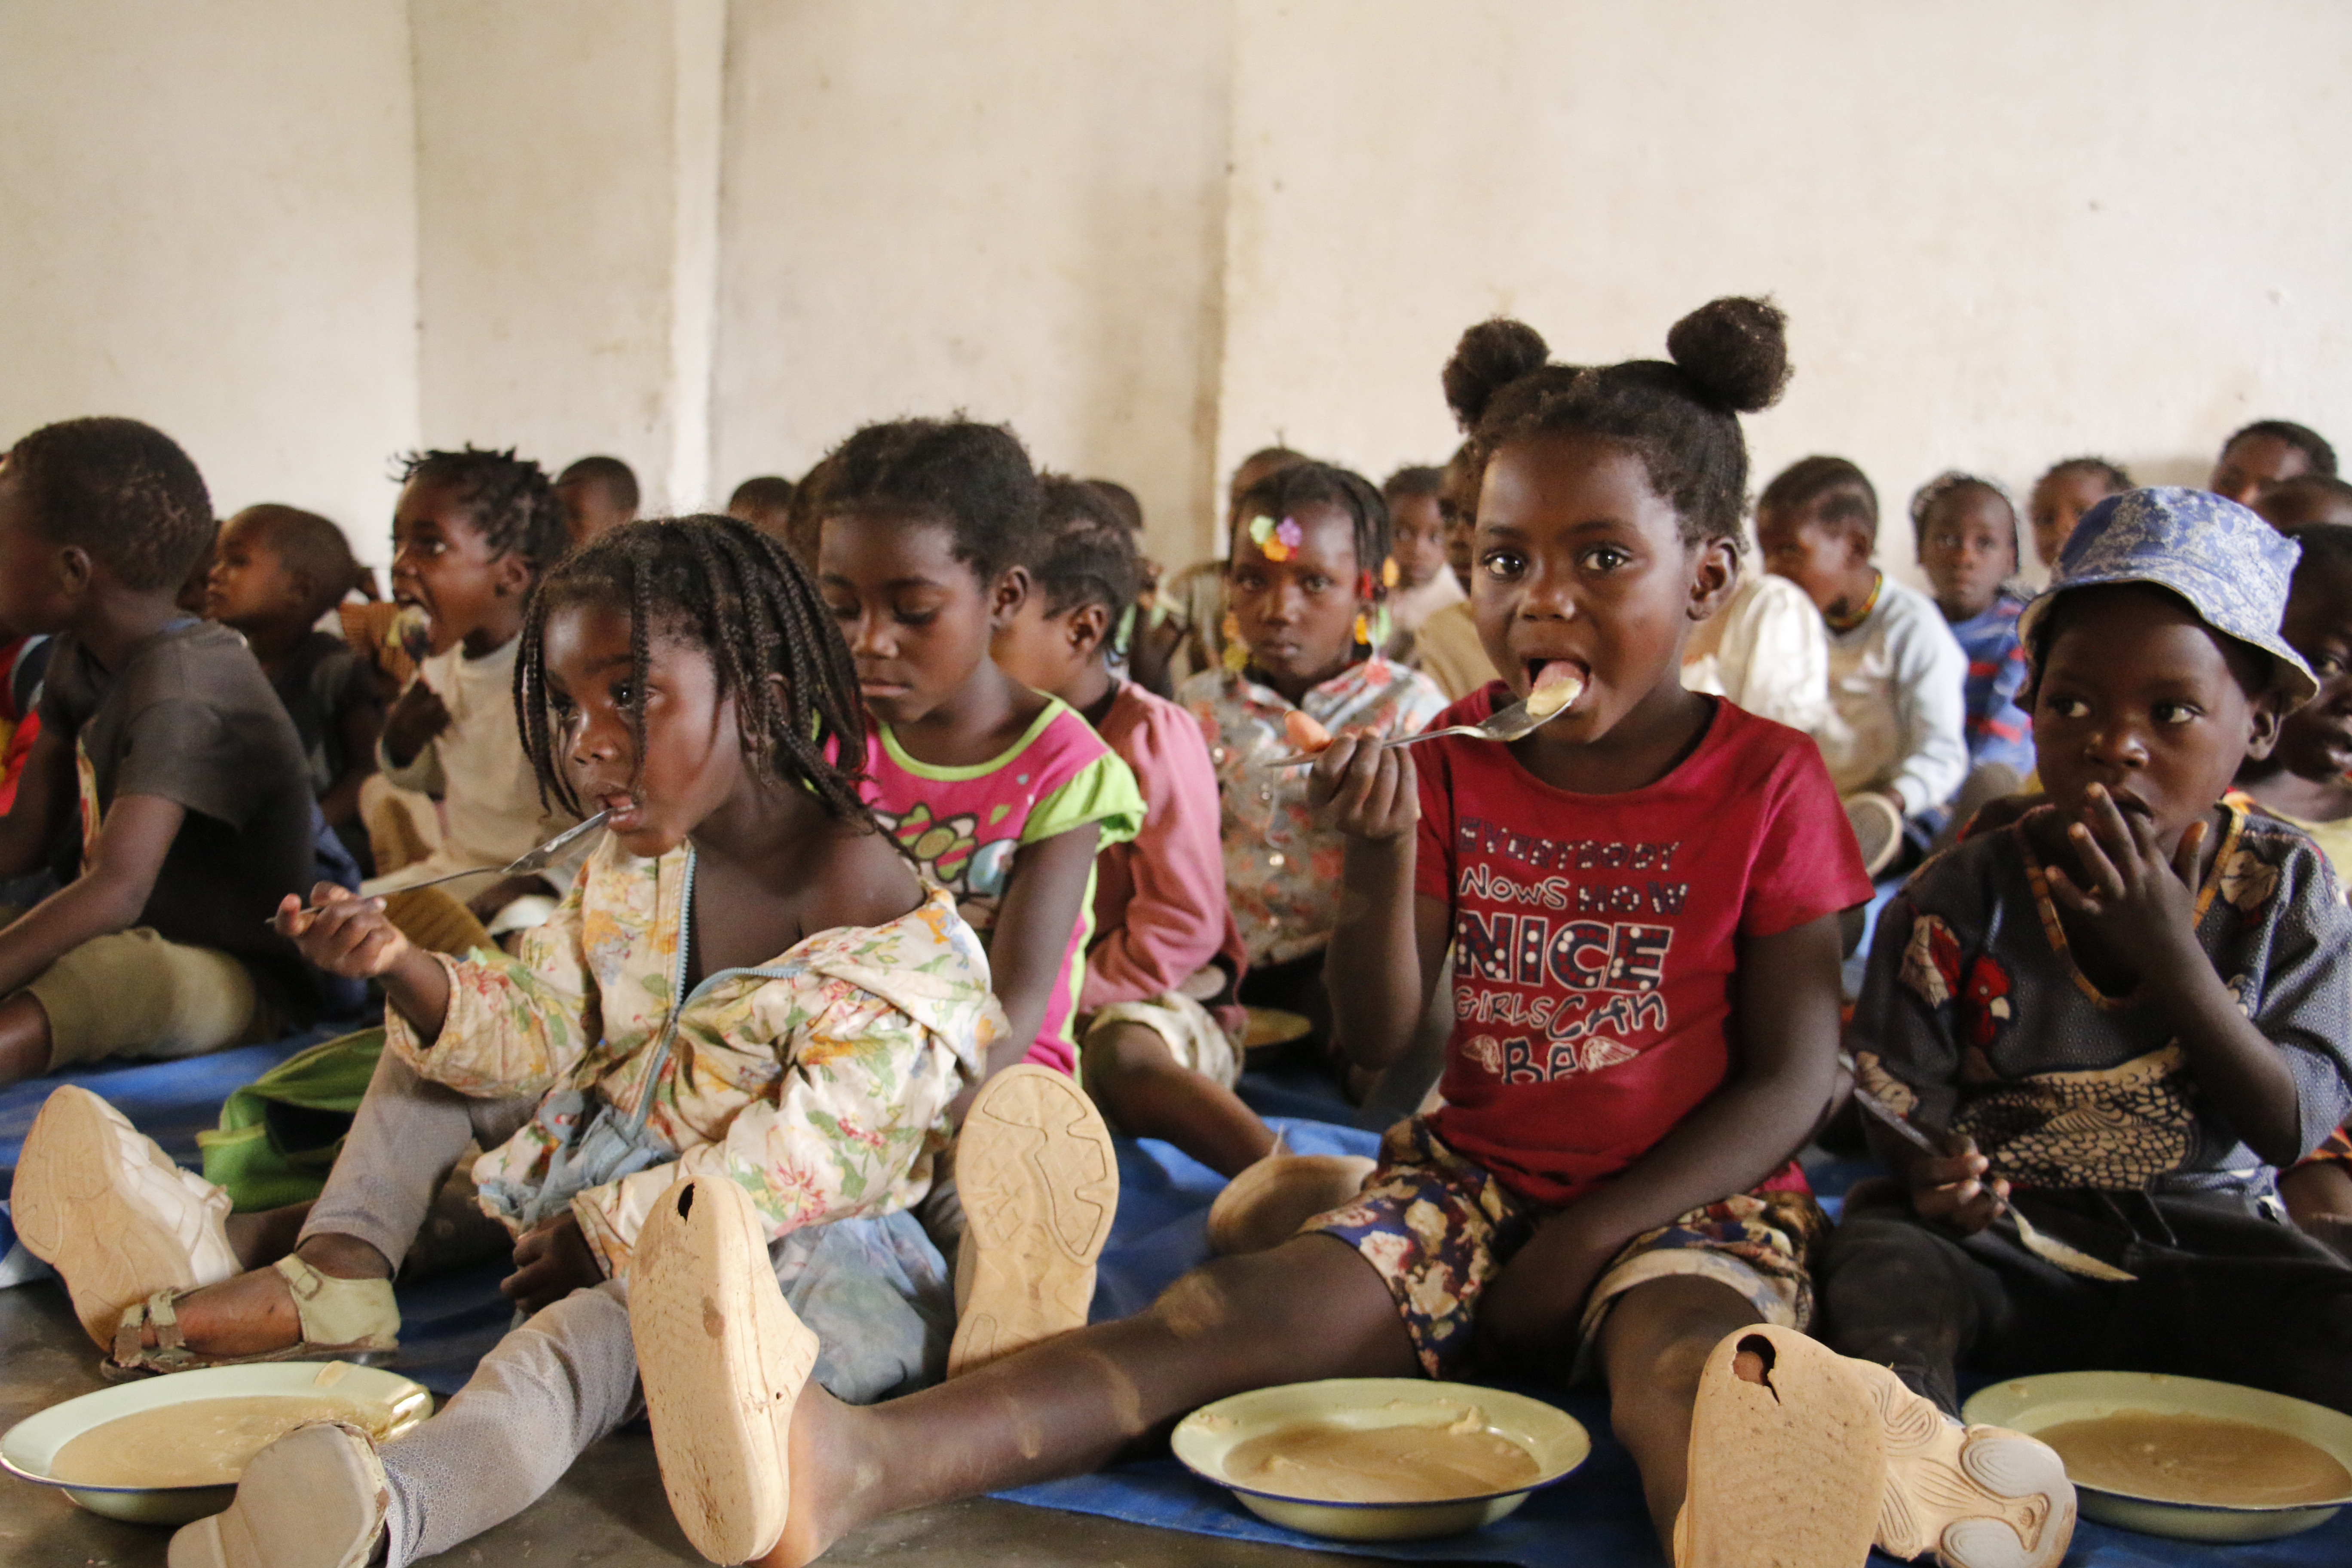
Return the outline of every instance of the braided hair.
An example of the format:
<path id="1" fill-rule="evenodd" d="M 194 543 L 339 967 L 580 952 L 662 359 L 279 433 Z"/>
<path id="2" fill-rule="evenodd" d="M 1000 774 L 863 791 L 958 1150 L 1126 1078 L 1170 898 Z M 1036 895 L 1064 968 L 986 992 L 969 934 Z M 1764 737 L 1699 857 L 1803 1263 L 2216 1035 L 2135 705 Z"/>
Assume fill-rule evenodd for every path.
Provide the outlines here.
<path id="1" fill-rule="evenodd" d="M 539 574 L 553 565 L 568 547 L 569 537 L 552 482 L 538 462 L 519 458 L 514 448 L 493 450 L 467 446 L 457 451 L 436 449 L 408 453 L 398 461 L 395 479 L 404 485 L 415 481 L 449 486 L 462 501 L 494 556 L 519 552 Z"/>
<path id="2" fill-rule="evenodd" d="M 2013 555 L 2018 546 L 2018 517 L 2016 504 L 2005 486 L 1994 479 L 1957 469 L 1944 471 L 1916 490 L 1909 508 L 1916 541 L 1924 541 L 1927 523 L 1936 506 L 1956 493 L 1973 489 L 1985 490 L 1997 498 L 2010 513 Z"/>
<path id="3" fill-rule="evenodd" d="M 1353 542 L 1359 572 L 1370 574 L 1373 591 L 1366 596 L 1377 600 L 1386 597 L 1383 566 L 1391 549 L 1391 524 L 1388 506 L 1378 489 L 1361 475 L 1332 464 L 1303 458 L 1264 476 L 1241 492 L 1232 524 L 1236 534 L 1260 513 L 1281 519 L 1304 505 L 1328 504 L 1349 513 L 1352 521 Z"/>
<path id="4" fill-rule="evenodd" d="M 522 737 L 544 802 L 551 799 L 577 813 L 582 805 L 557 756 L 558 738 L 551 719 L 544 647 L 547 624 L 556 611 L 584 604 L 625 609 L 631 616 L 631 720 L 640 769 L 646 750 L 645 687 L 655 637 L 683 639 L 707 651 L 717 673 L 719 696 L 734 698 L 744 750 L 756 778 L 803 784 L 835 820 L 872 824 L 873 816 L 858 794 L 868 727 L 850 653 L 809 577 L 781 542 L 736 519 L 700 515 L 671 521 L 636 521 L 614 529 L 565 557 L 541 579 L 530 596 L 516 666 L 514 694 Z"/>

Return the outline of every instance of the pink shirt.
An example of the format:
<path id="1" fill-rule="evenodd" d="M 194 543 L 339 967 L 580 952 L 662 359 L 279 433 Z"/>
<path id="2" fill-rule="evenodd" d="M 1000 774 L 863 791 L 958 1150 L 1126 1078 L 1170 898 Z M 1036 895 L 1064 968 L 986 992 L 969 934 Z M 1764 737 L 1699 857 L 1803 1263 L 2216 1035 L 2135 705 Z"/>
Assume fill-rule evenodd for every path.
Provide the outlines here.
<path id="1" fill-rule="evenodd" d="M 1216 775 L 1198 724 L 1186 710 L 1130 682 L 1120 681 L 1098 732 L 1134 773 L 1144 801 L 1143 825 L 1132 841 L 1106 847 L 1097 858 L 1094 929 L 1103 934 L 1087 954 L 1080 1012 L 1169 993 L 1222 952 L 1240 970 L 1244 951 L 1226 898 Z"/>

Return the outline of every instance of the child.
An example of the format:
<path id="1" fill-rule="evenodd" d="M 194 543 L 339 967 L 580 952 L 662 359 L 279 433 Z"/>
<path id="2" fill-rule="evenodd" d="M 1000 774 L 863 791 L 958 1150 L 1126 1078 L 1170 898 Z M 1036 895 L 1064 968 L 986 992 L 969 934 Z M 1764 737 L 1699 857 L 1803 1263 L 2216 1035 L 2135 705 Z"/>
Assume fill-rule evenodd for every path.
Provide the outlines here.
<path id="1" fill-rule="evenodd" d="M 323 517 L 290 507 L 267 504 L 246 508 L 222 525 L 207 588 L 206 615 L 243 635 L 285 707 L 304 749 L 321 815 L 363 865 L 366 838 L 359 818 L 359 792 L 376 768 L 375 752 L 385 710 L 373 671 L 342 638 L 315 629 L 315 624 L 344 598 L 362 574 L 340 528 Z"/>
<path id="2" fill-rule="evenodd" d="M 17 636 L 0 628 L 0 815 L 12 807 L 26 759 L 39 732 L 38 702 L 49 659 L 55 648 L 55 639 L 46 635 Z"/>
<path id="3" fill-rule="evenodd" d="M 991 1071 L 1025 1058 L 1069 1074 L 1076 1068 L 1075 1016 L 1085 973 L 1098 849 L 1130 839 L 1141 825 L 1142 802 L 1128 768 L 1069 705 L 1016 683 L 990 659 L 991 640 L 1016 619 L 1032 586 L 1018 553 L 1037 527 L 1042 493 L 1025 451 L 1011 430 L 968 422 L 912 419 L 865 426 L 830 455 L 819 516 L 820 585 L 856 659 L 860 691 L 876 722 L 867 741 L 863 798 L 927 877 L 949 889 L 987 948 L 994 989 L 1011 1026 L 989 1064 Z"/>
<path id="4" fill-rule="evenodd" d="M 2135 488 L 2126 469 L 2104 458 L 2087 456 L 2064 459 L 2053 465 L 2035 482 L 2029 503 L 2037 556 L 2047 573 L 2057 573 L 2062 551 L 2083 514 L 2103 499 Z"/>
<path id="5" fill-rule="evenodd" d="M 1431 615 L 1415 639 L 1414 667 L 1431 678 L 1449 701 L 1459 700 L 1497 678 L 1480 641 L 1468 596 L 1471 575 L 1471 542 L 1475 527 L 1475 479 L 1466 462 L 1466 445 L 1448 461 L 1437 500 L 1444 521 L 1447 566 L 1464 597 Z"/>
<path id="6" fill-rule="evenodd" d="M 575 547 L 637 517 L 640 501 L 638 480 L 630 467 L 619 458 L 601 455 L 583 458 L 570 464 L 556 479 L 554 487 L 569 542 Z"/>
<path id="7" fill-rule="evenodd" d="M 2273 483 L 2253 504 L 2253 510 L 2283 532 L 2293 534 L 2312 524 L 2352 524 L 2352 484 L 2333 477 L 2307 474 Z"/>
<path id="8" fill-rule="evenodd" d="M 849 658 L 805 577 L 765 538 L 730 519 L 698 518 L 614 529 L 551 571 L 533 599 L 519 687 L 533 774 L 573 808 L 607 808 L 611 825 L 554 919 L 527 934 L 520 957 L 443 958 L 411 948 L 370 902 L 330 893 L 315 917 L 288 900 L 280 917 L 315 961 L 383 982 L 389 1043 L 347 1146 L 291 1259 L 195 1292 L 167 1289 L 123 1314 L 116 1359 L 152 1370 L 254 1357 L 318 1359 L 388 1349 L 398 1321 L 389 1284 L 442 1171 L 477 1132 L 492 1150 L 475 1166 L 485 1205 L 519 1236 L 507 1293 L 534 1316 L 499 1343 L 441 1415 L 381 1447 L 348 1426 L 303 1427 L 252 1461 L 229 1515 L 192 1524 L 173 1544 L 173 1561 L 238 1568 L 301 1562 L 401 1564 L 449 1548 L 522 1510 L 633 1410 L 635 1377 L 625 1309 L 646 1213 L 680 1173 L 715 1174 L 759 1205 L 758 1245 L 784 1289 L 838 1333 L 814 1375 L 853 1401 L 936 1376 L 952 1312 L 948 1269 L 908 1210 L 928 1189 L 949 1106 L 1003 1026 L 977 941 L 940 889 L 926 889 L 859 802 L 853 771 L 864 723 Z M 16 1194 L 44 1214 L 62 1189 L 95 1189 L 81 1215 L 110 1219 L 130 1247 L 72 1242 L 55 1256 L 79 1302 L 97 1295 L 126 1251 L 195 1268 L 185 1237 L 225 1253 L 227 1240 L 201 1182 L 142 1179 L 163 1156 L 85 1090 L 54 1095 L 27 1142 Z M 142 1351 L 141 1321 L 171 1325 L 163 1345 Z"/>
<path id="9" fill-rule="evenodd" d="M 59 634 L 40 703 L 40 730 L 26 759 L 13 807 L 0 821 L 0 879 L 44 867 L 79 805 L 79 876 L 0 931 L 0 1084 L 114 1055 L 182 1057 L 271 1037 L 319 1017 L 331 995 L 267 919 L 280 897 L 312 881 L 312 806 L 308 770 L 290 721 L 237 635 L 181 615 L 174 597 L 215 531 L 205 483 L 185 454 L 162 433 L 130 419 L 96 418 L 49 425 L 24 437 L 0 461 L 0 623 L 23 635 Z"/>
<path id="10" fill-rule="evenodd" d="M 646 1279 L 633 1302 L 667 1489 L 689 1538 L 714 1558 L 803 1563 L 859 1523 L 897 1510 L 1092 1468 L 1202 1403 L 1255 1386 L 1339 1376 L 1452 1374 L 1481 1342 L 1521 1373 L 1587 1362 L 1603 1372 L 1662 1537 L 1673 1535 L 1698 1365 L 1725 1331 L 1804 1320 L 1806 1242 L 1824 1224 L 1788 1160 L 1832 1095 L 1838 1021 L 1836 910 L 1868 892 L 1810 741 L 1677 687 L 1680 640 L 1730 587 L 1746 459 L 1734 412 L 1769 402 L 1786 374 L 1778 313 L 1752 301 L 1718 301 L 1675 329 L 1675 364 L 1523 368 L 1515 383 L 1460 384 L 1482 468 L 1475 604 L 1503 680 L 1454 710 L 1482 714 L 1563 662 L 1590 681 L 1562 719 L 1512 746 L 1439 740 L 1423 765 L 1344 736 L 1317 763 L 1317 794 L 1347 832 L 1348 936 L 1331 948 L 1335 990 L 1368 1061 L 1401 1046 L 1449 938 L 1465 938 L 1464 973 L 1444 1110 L 1398 1126 L 1365 1195 L 1278 1248 L 1188 1275 L 1142 1316 L 1055 1340 L 961 1382 L 861 1412 L 799 1385 L 810 1338 L 752 1273 L 701 1261 L 743 1205 L 707 1181 L 663 1205 L 652 1229 L 680 1268 Z M 1517 893 L 1554 884 L 1570 905 L 1556 913 Z M 747 1478 L 726 1489 L 696 1486 L 699 1475 Z"/>
<path id="11" fill-rule="evenodd" d="M 778 476 L 757 476 L 746 479 L 731 492 L 727 507 L 728 514 L 782 542 L 787 539 L 786 525 L 791 513 L 794 486 L 790 479 Z"/>
<path id="12" fill-rule="evenodd" d="M 1932 1156 L 1873 1130 L 1900 1188 L 1866 1203 L 1857 1191 L 1826 1254 L 1822 1285 L 1832 1347 L 1884 1365 L 1953 1417 L 1960 1364 L 2000 1376 L 2092 1367 L 2221 1379 L 2352 1410 L 2352 1268 L 2277 1215 L 2273 1172 L 2315 1146 L 2352 1108 L 2347 1014 L 2352 1006 L 2352 921 L 2323 856 L 2297 833 L 2219 802 L 2241 760 L 2270 752 L 2283 712 L 2312 695 L 2314 679 L 2277 629 L 2296 550 L 2245 509 L 2199 490 L 2155 488 L 2103 500 L 2080 523 L 2060 579 L 2025 612 L 2037 760 L 2049 804 L 2014 825 L 1970 838 L 1919 872 L 1883 917 L 1852 1033 L 1861 1080 L 1948 1143 Z"/>
<path id="13" fill-rule="evenodd" d="M 520 899 L 553 897 L 567 882 L 576 858 L 544 877 L 502 878 L 494 871 L 577 821 L 570 812 L 545 803 L 521 742 L 512 697 L 518 643 L 532 584 L 566 549 L 562 513 L 540 465 L 513 454 L 470 447 L 411 455 L 405 463 L 394 523 L 394 599 L 421 619 L 419 673 L 385 717 L 377 757 L 385 784 L 440 798 L 446 827 L 429 857 L 386 872 L 365 889 L 373 894 L 472 868 L 484 874 L 449 886 L 486 926 Z"/>
<path id="14" fill-rule="evenodd" d="M 1208 740 L 1220 784 L 1225 882 L 1250 962 L 1241 1000 L 1304 1015 L 1314 1026 L 1311 1039 L 1328 1049 L 1333 1043 L 1321 959 L 1339 911 L 1340 836 L 1312 819 L 1303 773 L 1272 765 L 1301 749 L 1288 732 L 1288 715 L 1298 711 L 1334 734 L 1344 725 L 1389 739 L 1419 732 L 1445 705 L 1427 677 L 1388 661 L 1374 647 L 1371 620 L 1384 594 L 1381 567 L 1388 553 L 1389 518 L 1378 492 L 1359 475 L 1328 465 L 1304 460 L 1276 470 L 1243 492 L 1230 539 L 1224 668 L 1195 674 L 1178 691 Z"/>
<path id="15" fill-rule="evenodd" d="M 1139 574 L 1134 537 L 1111 502 L 1089 484 L 1048 475 L 1027 600 L 992 645 L 995 662 L 1013 679 L 1062 700 L 1088 721 L 1131 771 L 1142 793 L 1141 826 L 1131 842 L 1107 847 L 1097 858 L 1094 928 L 1080 998 L 1083 1080 L 1111 1122 L 1131 1135 L 1162 1138 L 1221 1173 L 1232 1175 L 1270 1152 L 1273 1134 L 1232 1091 L 1242 1067 L 1240 1052 L 1205 1004 L 1228 995 L 1244 960 L 1225 891 L 1217 826 L 1217 778 L 1197 724 L 1185 710 L 1108 672 L 1104 647 L 1135 593 Z"/>
<path id="16" fill-rule="evenodd" d="M 1758 536 L 1766 568 L 1798 584 L 1819 608 L 1829 630 L 1831 713 L 1816 737 L 1874 877 L 1889 868 L 1905 851 L 1906 836 L 1923 841 L 1968 773 L 1963 698 L 1967 659 L 1932 600 L 1873 567 L 1878 519 L 1876 492 L 1858 468 L 1843 458 L 1812 456 L 1793 464 L 1765 488 L 1757 510 Z"/>
<path id="17" fill-rule="evenodd" d="M 2015 792 L 2033 769 L 2030 717 L 2018 702 L 2028 671 L 2016 625 L 2025 601 L 2004 586 L 2019 569 L 2017 513 L 2005 492 L 1990 480 L 1950 471 L 1921 488 L 1911 503 L 1918 562 L 1930 584 L 1936 603 L 1967 658 L 1964 694 L 1965 732 L 1971 772 L 1955 812 L 1965 821 L 1973 804 Z"/>
<path id="18" fill-rule="evenodd" d="M 2266 419 L 2248 425 L 2231 435 L 2222 447 L 2206 489 L 2250 508 L 2273 483 L 2309 473 L 2330 479 L 2337 472 L 2336 457 L 2331 445 L 2312 429 L 2291 421 Z"/>
<path id="19" fill-rule="evenodd" d="M 1135 641 L 1133 666 L 1136 679 L 1163 696 L 1172 696 L 1178 685 L 1194 673 L 1218 668 L 1223 657 L 1226 562 L 1214 560 L 1196 563 L 1172 574 L 1155 596 L 1152 622 Z M 1244 458 L 1229 476 L 1225 531 L 1228 538 L 1244 492 L 1265 477 L 1307 458 L 1284 446 L 1261 448 Z"/>
<path id="20" fill-rule="evenodd" d="M 1440 500 L 1444 483 L 1443 470 L 1427 465 L 1400 468 L 1384 481 L 1381 492 L 1391 519 L 1391 552 L 1397 577 L 1386 600 L 1394 631 L 1390 647 L 1391 657 L 1408 659 L 1413 639 L 1433 613 L 1467 599 L 1466 590 L 1448 568 L 1444 520 Z"/>

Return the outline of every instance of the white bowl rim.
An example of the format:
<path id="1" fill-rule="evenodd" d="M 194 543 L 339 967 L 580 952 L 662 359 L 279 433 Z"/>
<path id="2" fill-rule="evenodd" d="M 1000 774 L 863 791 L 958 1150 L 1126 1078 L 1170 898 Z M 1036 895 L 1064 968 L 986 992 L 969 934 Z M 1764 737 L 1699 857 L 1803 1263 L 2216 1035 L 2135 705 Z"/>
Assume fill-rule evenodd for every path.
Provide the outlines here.
<path id="1" fill-rule="evenodd" d="M 1347 1501 L 1301 1497 L 1249 1487 L 1223 1476 L 1211 1473 L 1180 1454 L 1173 1455 L 1191 1473 L 1210 1483 L 1234 1492 L 1298 1506 L 1362 1511 L 1443 1509 L 1521 1498 L 1566 1479 L 1591 1458 L 1591 1431 L 1572 1415 L 1547 1402 L 1507 1390 L 1453 1383 L 1449 1380 L 1401 1378 L 1333 1378 L 1248 1390 L 1206 1404 L 1185 1416 L 1180 1426 L 1223 1404 L 1282 1388 L 1307 1387 L 1318 1383 L 1417 1383 L 1425 1388 L 1461 1387 L 1486 1395 L 1498 1394 L 1548 1409 L 1568 1423 L 1583 1440 L 1585 1452 L 1566 1467 L 1522 1486 L 1486 1493 L 1401 1501 Z"/>
<path id="2" fill-rule="evenodd" d="M 2352 1491 L 2334 1499 L 2303 1502 L 2262 1504 L 2227 1504 L 2190 1501 L 2158 1497 L 2075 1480 L 2075 1489 L 2147 1506 L 2220 1515 L 2272 1515 L 2339 1510 L 2352 1505 Z M 1966 1406 L 1984 1394 L 2013 1383 L 2045 1383 L 2083 1376 L 2161 1377 L 2174 1383 L 2229 1389 L 2306 1405 L 2351 1421 L 2352 1417 L 2314 1402 L 2246 1385 L 2174 1373 L 2119 1373 L 2095 1368 L 2068 1372 L 2022 1375 L 1986 1385 L 1963 1405 L 1963 1419 L 1967 1419 Z M 2329 1457 L 2351 1470 L 2352 1466 L 2330 1452 Z M 2230 1416 L 2215 1416 L 2210 1419 L 2242 1419 Z"/>

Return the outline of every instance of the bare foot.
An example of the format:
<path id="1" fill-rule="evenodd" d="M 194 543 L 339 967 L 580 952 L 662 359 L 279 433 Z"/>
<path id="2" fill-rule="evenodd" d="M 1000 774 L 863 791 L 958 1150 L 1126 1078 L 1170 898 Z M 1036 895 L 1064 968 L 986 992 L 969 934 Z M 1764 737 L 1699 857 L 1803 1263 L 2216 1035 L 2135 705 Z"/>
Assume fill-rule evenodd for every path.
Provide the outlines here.
<path id="1" fill-rule="evenodd" d="M 196 1354 L 213 1356 L 254 1355 L 291 1347 L 301 1340 L 298 1306 L 284 1275 L 265 1267 L 194 1291 L 174 1302 L 173 1310 L 186 1347 Z M 386 1279 L 392 1272 L 387 1261 L 369 1245 L 343 1236 L 318 1236 L 302 1244 L 297 1255 L 322 1274 L 340 1279 Z M 156 1328 L 151 1323 L 142 1331 L 142 1346 L 153 1349 L 159 1342 Z"/>
<path id="2" fill-rule="evenodd" d="M 871 1506 L 871 1495 L 881 1466 L 844 1458 L 858 1451 L 866 1411 L 841 1403 L 813 1380 L 805 1385 L 793 1409 L 789 1442 L 791 1488 L 786 1526 L 775 1547 L 758 1561 L 761 1568 L 799 1568 L 822 1555 L 840 1538 L 883 1511 Z"/>

